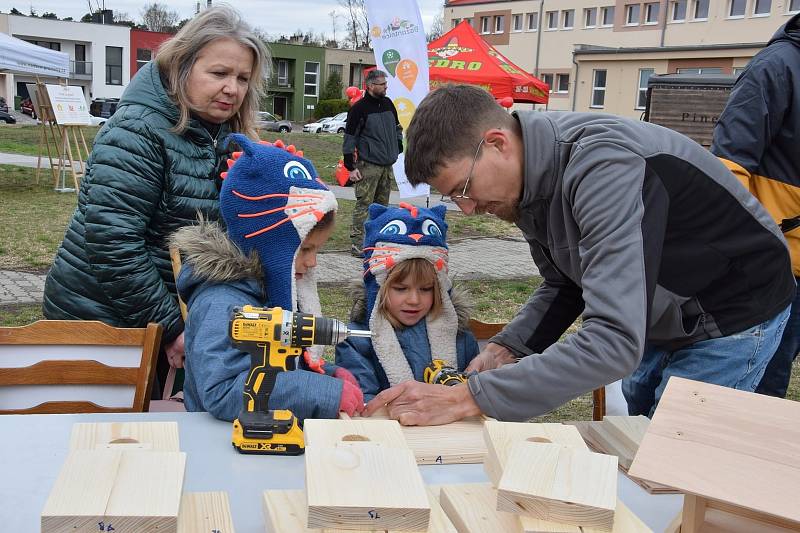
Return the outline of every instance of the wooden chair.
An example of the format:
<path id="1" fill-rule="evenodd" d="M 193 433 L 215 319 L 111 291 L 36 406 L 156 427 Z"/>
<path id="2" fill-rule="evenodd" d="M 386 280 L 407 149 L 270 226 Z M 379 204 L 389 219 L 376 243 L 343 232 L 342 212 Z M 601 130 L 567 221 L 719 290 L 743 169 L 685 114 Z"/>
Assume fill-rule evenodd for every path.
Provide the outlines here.
<path id="1" fill-rule="evenodd" d="M 506 325 L 506 323 L 487 323 L 473 319 L 470 319 L 470 328 L 482 349 L 488 340 L 502 330 Z M 593 391 L 593 421 L 602 421 L 606 413 L 606 408 L 605 387 L 601 387 Z"/>
<path id="2" fill-rule="evenodd" d="M 145 328 L 116 328 L 97 321 L 76 321 L 42 320 L 26 326 L 0 328 L 0 414 L 116 412 L 142 412 L 148 409 L 162 329 L 160 325 L 151 323 Z"/>

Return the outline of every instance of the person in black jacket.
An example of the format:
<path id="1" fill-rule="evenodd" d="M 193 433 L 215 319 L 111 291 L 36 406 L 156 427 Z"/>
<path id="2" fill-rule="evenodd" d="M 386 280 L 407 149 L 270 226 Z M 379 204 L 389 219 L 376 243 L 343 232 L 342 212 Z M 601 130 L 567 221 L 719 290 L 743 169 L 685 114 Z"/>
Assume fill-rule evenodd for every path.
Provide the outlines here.
<path id="1" fill-rule="evenodd" d="M 711 151 L 727 165 L 750 192 L 759 200 L 782 229 L 790 250 L 793 271 L 796 281 L 800 281 L 800 152 L 797 147 L 800 136 L 800 13 L 777 31 L 766 47 L 755 56 L 737 80 L 727 104 L 715 127 Z M 792 363 L 800 350 L 800 292 L 795 291 L 791 313 L 781 341 L 755 392 L 785 398 L 790 379 Z"/>
<path id="2" fill-rule="evenodd" d="M 354 183 L 356 203 L 353 213 L 351 233 L 351 253 L 355 256 L 361 257 L 364 234 L 363 224 L 367 217 L 369 205 L 373 203 L 388 205 L 391 187 L 391 182 L 394 178 L 392 167 L 403 148 L 402 137 L 402 130 L 394 103 L 386 96 L 387 84 L 386 73 L 377 69 L 369 72 L 366 79 L 366 92 L 363 98 L 351 107 L 348 113 L 343 145 L 344 166 L 350 171 L 350 181 Z"/>
<path id="3" fill-rule="evenodd" d="M 116 111 L 98 133 L 79 192 L 78 204 L 45 283 L 43 313 L 47 319 L 98 320 L 116 327 L 143 327 L 151 322 L 161 324 L 164 330 L 158 374 L 163 380 L 169 365 L 181 368 L 184 354 L 183 322 L 181 318 L 166 238 L 183 226 L 196 224 L 198 212 L 211 222 L 219 219 L 220 172 L 229 153 L 222 140 L 233 130 L 255 137 L 255 114 L 269 59 L 265 46 L 233 8 L 214 7 L 198 15 L 161 47 L 155 60 L 141 69 L 125 90 Z"/>

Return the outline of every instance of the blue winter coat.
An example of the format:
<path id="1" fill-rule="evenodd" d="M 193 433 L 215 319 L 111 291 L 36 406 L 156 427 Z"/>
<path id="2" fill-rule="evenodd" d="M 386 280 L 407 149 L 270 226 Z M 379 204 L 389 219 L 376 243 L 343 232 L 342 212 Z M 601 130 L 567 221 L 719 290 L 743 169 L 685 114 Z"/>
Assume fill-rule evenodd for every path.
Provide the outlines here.
<path id="1" fill-rule="evenodd" d="M 188 411 L 207 411 L 217 418 L 230 421 L 237 417 L 242 408 L 244 383 L 250 368 L 250 355 L 233 346 L 229 337 L 229 324 L 234 308 L 249 304 L 260 307 L 270 307 L 261 280 L 261 267 L 257 255 L 247 259 L 227 238 L 217 224 L 205 223 L 199 226 L 183 228 L 172 239 L 184 255 L 184 265 L 177 279 L 178 292 L 189 309 L 185 331 L 185 377 L 184 390 L 185 406 Z M 342 380 L 303 369 L 278 374 L 269 402 L 270 409 L 289 409 L 301 420 L 308 418 L 337 418 L 342 390 Z"/>
<path id="2" fill-rule="evenodd" d="M 389 382 L 374 350 L 371 339 L 351 337 L 336 346 L 335 364 L 350 371 L 357 379 L 364 395 L 365 402 L 369 401 L 382 390 L 389 388 Z M 400 345 L 412 370 L 415 380 L 422 381 L 425 368 L 431 364 L 432 359 L 425 320 L 422 320 L 413 326 L 395 330 Z M 453 298 L 453 303 L 459 315 L 459 330 L 456 341 L 458 370 L 463 371 L 480 351 L 476 339 L 466 327 L 467 320 L 465 307 L 459 298 Z M 364 316 L 360 316 L 358 320 L 352 321 L 350 327 L 356 329 L 369 329 Z M 360 302 L 356 302 L 354 315 L 363 315 Z"/>

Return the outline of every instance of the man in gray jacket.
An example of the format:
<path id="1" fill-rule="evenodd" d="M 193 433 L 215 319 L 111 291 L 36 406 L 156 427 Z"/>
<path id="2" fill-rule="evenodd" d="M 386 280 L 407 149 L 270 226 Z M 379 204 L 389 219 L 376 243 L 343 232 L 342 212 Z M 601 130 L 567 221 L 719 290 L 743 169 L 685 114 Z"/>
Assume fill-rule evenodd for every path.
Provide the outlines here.
<path id="1" fill-rule="evenodd" d="M 444 387 L 408 382 L 382 392 L 367 406 L 366 415 L 388 403 L 390 415 L 404 424 L 440 424 L 481 412 L 501 420 L 522 421 L 544 413 L 584 393 L 624 377 L 623 388 L 630 414 L 651 415 L 671 375 L 753 391 L 780 341 L 795 287 L 786 244 L 774 221 L 717 158 L 688 138 L 659 126 L 603 114 L 518 112 L 510 116 L 483 89 L 453 84 L 431 92 L 419 106 L 407 132 L 406 173 L 411 183 L 427 182 L 452 199 L 467 214 L 491 213 L 520 227 L 544 281 L 510 323 L 469 366 L 478 371 L 465 386 Z M 582 328 L 559 343 L 559 338 L 580 314 Z"/>

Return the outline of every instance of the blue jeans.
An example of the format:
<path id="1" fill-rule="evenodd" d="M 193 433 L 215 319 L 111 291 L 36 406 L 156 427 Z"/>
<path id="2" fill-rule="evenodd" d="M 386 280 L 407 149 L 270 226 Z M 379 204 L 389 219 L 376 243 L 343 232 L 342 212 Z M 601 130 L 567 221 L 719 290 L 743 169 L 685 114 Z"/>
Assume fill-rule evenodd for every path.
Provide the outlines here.
<path id="1" fill-rule="evenodd" d="M 785 328 L 781 342 L 767 367 L 759 385 L 756 389 L 758 393 L 785 398 L 790 380 L 792 364 L 800 350 L 800 286 L 796 292 L 788 321 Z M 800 277 L 795 279 L 800 285 Z"/>
<path id="2" fill-rule="evenodd" d="M 628 404 L 628 411 L 631 416 L 643 414 L 651 417 L 670 377 L 675 376 L 752 392 L 756 389 L 768 364 L 778 345 L 788 318 L 790 309 L 788 307 L 773 318 L 742 332 L 719 338 L 700 341 L 671 352 L 650 346 L 646 346 L 640 365 L 631 375 L 623 379 L 622 390 Z"/>

